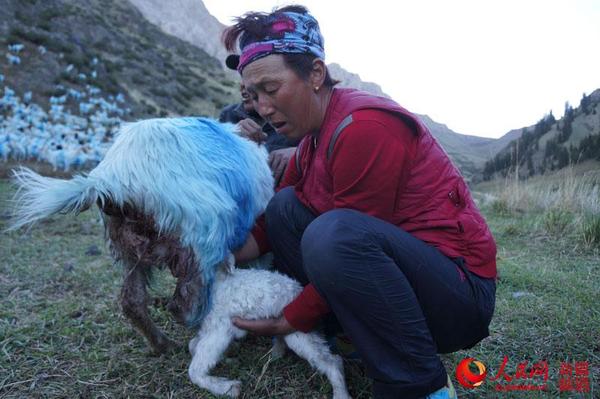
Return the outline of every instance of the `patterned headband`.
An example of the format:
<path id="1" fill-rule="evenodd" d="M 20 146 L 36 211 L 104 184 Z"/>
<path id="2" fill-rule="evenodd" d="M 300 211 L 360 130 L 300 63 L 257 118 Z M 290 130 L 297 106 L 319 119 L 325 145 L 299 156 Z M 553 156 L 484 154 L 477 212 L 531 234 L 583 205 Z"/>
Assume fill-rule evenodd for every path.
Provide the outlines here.
<path id="1" fill-rule="evenodd" d="M 325 59 L 324 46 L 324 41 L 319 29 L 318 23 L 314 17 L 308 13 L 304 14 L 289 12 L 283 12 L 271 16 L 268 22 L 269 26 L 269 32 L 265 37 L 258 39 L 245 33 L 240 37 L 240 44 L 241 54 L 237 68 L 240 74 L 245 66 L 254 61 L 272 54 L 312 54 L 321 59 Z"/>

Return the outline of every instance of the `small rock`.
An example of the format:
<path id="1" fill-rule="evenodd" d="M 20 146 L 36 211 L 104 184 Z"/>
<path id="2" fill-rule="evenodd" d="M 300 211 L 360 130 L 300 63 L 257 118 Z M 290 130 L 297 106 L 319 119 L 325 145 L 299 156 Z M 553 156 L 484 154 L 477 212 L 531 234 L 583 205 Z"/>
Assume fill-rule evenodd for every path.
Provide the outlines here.
<path id="1" fill-rule="evenodd" d="M 78 318 L 82 316 L 84 314 L 79 310 L 72 312 L 69 316 L 69 317 L 74 318 Z"/>
<path id="2" fill-rule="evenodd" d="M 97 245 L 92 245 L 86 250 L 85 255 L 92 256 L 97 256 L 101 254 L 101 252 Z"/>
<path id="3" fill-rule="evenodd" d="M 513 292 L 512 295 L 513 298 L 518 298 L 526 296 L 533 296 L 533 294 L 529 292 L 523 291 L 516 291 L 518 292 Z"/>
<path id="4" fill-rule="evenodd" d="M 73 271 L 74 269 L 74 263 L 72 262 L 66 262 L 63 266 L 63 271 L 68 273 Z"/>
<path id="5" fill-rule="evenodd" d="M 90 223 L 85 223 L 81 225 L 81 233 L 84 235 L 90 235 L 92 232 L 92 227 Z"/>

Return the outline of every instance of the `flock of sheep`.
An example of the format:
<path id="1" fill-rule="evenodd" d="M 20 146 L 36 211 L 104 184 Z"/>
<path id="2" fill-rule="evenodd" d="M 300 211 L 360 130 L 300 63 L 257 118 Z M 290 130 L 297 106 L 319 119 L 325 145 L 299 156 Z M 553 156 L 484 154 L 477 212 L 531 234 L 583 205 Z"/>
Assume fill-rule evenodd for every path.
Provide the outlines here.
<path id="1" fill-rule="evenodd" d="M 23 161 L 27 160 L 48 163 L 56 170 L 67 171 L 85 166 L 87 168 L 93 167 L 103 158 L 122 122 L 122 117 L 131 112 L 125 105 L 124 95 L 104 95 L 101 90 L 88 82 L 81 91 L 58 84 L 53 88 L 58 95 L 49 97 L 49 109 L 47 110 L 32 101 L 32 92 L 27 92 L 20 96 L 6 84 L 0 93 L 0 160 L 5 162 L 9 160 Z M 20 53 L 24 46 L 20 44 L 9 45 L 7 54 L 9 73 L 11 68 L 19 68 L 21 63 Z M 85 74 L 80 73 L 75 76 L 84 83 L 89 79 Z M 68 65 L 64 73 L 78 73 L 72 65 Z M 98 61 L 95 57 L 90 63 L 91 68 L 98 65 Z M 0 85 L 5 84 L 5 76 L 0 73 Z M 45 54 L 45 50 L 40 45 L 39 54 Z M 94 68 L 92 76 L 97 74 Z"/>

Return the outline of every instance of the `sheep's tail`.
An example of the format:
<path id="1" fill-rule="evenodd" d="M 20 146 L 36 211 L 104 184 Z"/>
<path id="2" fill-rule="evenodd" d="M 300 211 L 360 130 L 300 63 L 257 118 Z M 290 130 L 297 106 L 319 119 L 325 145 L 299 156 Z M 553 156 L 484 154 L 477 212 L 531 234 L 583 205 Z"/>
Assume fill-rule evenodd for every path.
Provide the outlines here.
<path id="1" fill-rule="evenodd" d="M 99 197 L 103 200 L 103 196 L 95 186 L 95 179 L 82 175 L 78 175 L 69 180 L 44 177 L 25 167 L 13 170 L 13 181 L 18 186 L 18 190 L 13 200 L 14 204 L 12 222 L 8 230 L 14 230 L 23 226 L 28 225 L 57 213 L 79 213 L 89 208 Z"/>

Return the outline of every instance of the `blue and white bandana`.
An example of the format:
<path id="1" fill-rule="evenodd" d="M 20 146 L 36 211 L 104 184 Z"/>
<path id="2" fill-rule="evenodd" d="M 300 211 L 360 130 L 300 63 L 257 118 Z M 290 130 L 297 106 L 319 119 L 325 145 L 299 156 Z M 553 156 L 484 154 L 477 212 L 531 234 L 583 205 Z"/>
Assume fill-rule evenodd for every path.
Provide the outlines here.
<path id="1" fill-rule="evenodd" d="M 269 31 L 266 36 L 258 40 L 245 33 L 240 37 L 240 44 L 241 54 L 237 69 L 240 74 L 245 66 L 251 62 L 275 53 L 280 54 L 312 54 L 324 60 L 325 56 L 324 49 L 324 41 L 319 29 L 318 23 L 314 17 L 308 13 L 302 14 L 290 12 L 282 12 L 271 16 L 268 23 L 269 27 Z"/>

